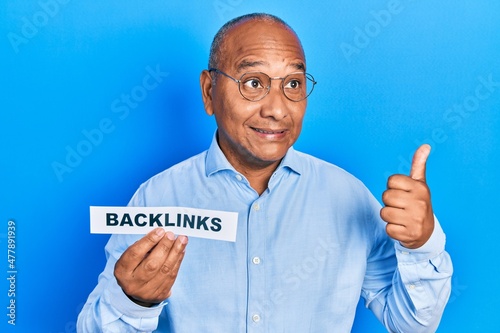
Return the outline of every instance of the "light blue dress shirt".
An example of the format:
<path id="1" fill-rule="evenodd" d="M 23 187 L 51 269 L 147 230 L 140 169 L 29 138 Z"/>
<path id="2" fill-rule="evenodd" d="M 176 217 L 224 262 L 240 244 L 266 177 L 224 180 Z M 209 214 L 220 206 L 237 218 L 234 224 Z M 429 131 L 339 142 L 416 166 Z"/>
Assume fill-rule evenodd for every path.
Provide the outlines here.
<path id="1" fill-rule="evenodd" d="M 379 217 L 380 205 L 361 182 L 340 168 L 290 148 L 285 157 L 270 179 L 268 188 L 260 197 L 250 186 L 248 180 L 230 165 L 214 139 L 209 150 L 172 167 L 142 184 L 128 205 L 135 206 L 179 206 L 238 212 L 239 217 L 236 243 L 191 237 L 171 297 L 160 305 L 150 308 L 144 308 L 130 301 L 117 284 L 113 274 L 114 264 L 123 252 L 142 236 L 132 235 L 113 235 L 106 246 L 107 264 L 78 319 L 78 332 L 147 332 L 151 331 L 175 333 L 235 333 L 239 332 L 306 333 L 350 332 L 359 298 L 363 297 L 367 306 L 390 332 L 435 332 L 449 296 L 451 287 L 452 263 L 444 249 L 445 237 L 438 220 L 430 240 L 419 249 L 409 250 L 389 238 L 385 232 L 385 223 Z"/>

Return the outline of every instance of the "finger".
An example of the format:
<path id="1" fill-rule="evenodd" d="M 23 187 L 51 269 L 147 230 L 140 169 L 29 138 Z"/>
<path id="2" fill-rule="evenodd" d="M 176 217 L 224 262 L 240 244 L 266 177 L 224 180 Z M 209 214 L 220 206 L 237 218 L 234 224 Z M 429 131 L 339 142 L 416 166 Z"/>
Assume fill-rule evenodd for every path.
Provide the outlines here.
<path id="1" fill-rule="evenodd" d="M 393 189 L 389 189 L 385 191 L 384 192 L 382 196 L 382 200 L 385 205 L 389 207 L 404 209 L 407 207 L 409 202 L 411 202 L 412 196 L 409 192 L 402 190 Z"/>
<path id="2" fill-rule="evenodd" d="M 380 215 L 382 219 L 386 222 L 390 224 L 394 224 L 404 226 L 404 222 L 403 224 L 402 221 L 406 221 L 406 211 L 400 208 L 389 207 L 385 206 L 387 207 L 383 207 L 380 211 Z"/>
<path id="3" fill-rule="evenodd" d="M 386 227 L 386 232 L 389 236 L 390 237 L 402 243 L 404 243 L 410 241 L 410 238 L 408 234 L 408 229 L 404 226 L 399 225 L 395 224 L 387 224 Z"/>
<path id="4" fill-rule="evenodd" d="M 151 281 L 152 286 L 157 284 L 158 288 L 156 292 L 159 299 L 164 299 L 168 298 L 172 287 L 177 277 L 182 261 L 184 258 L 186 245 L 188 240 L 186 236 L 179 236 L 172 247 L 170 253 L 161 267 L 158 273 Z"/>
<path id="5" fill-rule="evenodd" d="M 137 268 L 137 273 L 145 273 L 150 276 L 155 276 L 162 266 L 169 254 L 173 246 L 175 241 L 175 235 L 171 232 L 166 232 L 165 236 L 161 240 L 151 251 L 149 254 Z"/>
<path id="6" fill-rule="evenodd" d="M 161 228 L 157 228 L 149 233 L 138 241 L 132 245 L 124 252 L 120 258 L 117 263 L 118 268 L 121 269 L 133 271 L 137 267 L 138 267 L 145 258 L 148 257 L 148 253 L 154 248 L 163 237 L 165 235 L 165 231 Z"/>
<path id="7" fill-rule="evenodd" d="M 169 275 L 173 274 L 176 275 L 181 263 L 184 256 L 186 245 L 187 247 L 188 238 L 182 235 L 177 237 L 169 253 L 160 270 L 161 275 Z"/>
<path id="8" fill-rule="evenodd" d="M 171 267 L 165 264 L 163 265 L 158 274 L 148 281 L 147 286 L 148 290 L 147 291 L 147 303 L 157 303 L 161 302 L 170 297 L 172 292 L 172 288 L 177 278 L 178 272 L 180 268 L 181 263 L 184 257 L 185 252 L 181 252 L 176 263 Z"/>
<path id="9" fill-rule="evenodd" d="M 398 174 L 390 176 L 387 182 L 387 189 L 393 189 L 407 191 L 411 191 L 411 190 L 413 186 L 414 180 L 409 177 L 405 175 L 399 175 Z"/>
<path id="10" fill-rule="evenodd" d="M 413 157 L 412 164 L 410 172 L 410 177 L 417 180 L 424 182 L 426 181 L 426 163 L 431 150 L 431 145 L 425 144 L 419 147 L 415 153 Z"/>

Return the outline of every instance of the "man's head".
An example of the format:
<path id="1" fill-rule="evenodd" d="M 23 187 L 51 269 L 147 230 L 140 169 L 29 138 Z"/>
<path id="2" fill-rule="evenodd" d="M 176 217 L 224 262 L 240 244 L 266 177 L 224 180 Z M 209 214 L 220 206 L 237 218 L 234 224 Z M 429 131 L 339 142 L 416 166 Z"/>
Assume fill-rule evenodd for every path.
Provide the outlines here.
<path id="1" fill-rule="evenodd" d="M 278 164 L 288 149 L 296 140 L 300 133 L 307 103 L 305 99 L 295 102 L 285 96 L 282 80 L 274 79 L 266 96 L 257 101 L 250 101 L 239 93 L 245 87 L 267 89 L 249 75 L 250 80 L 237 83 L 243 74 L 250 72 L 262 72 L 273 78 L 286 76 L 292 73 L 304 73 L 306 69 L 304 53 L 300 42 L 294 31 L 279 18 L 266 14 L 250 14 L 235 19 L 225 24 L 216 35 L 211 48 L 209 66 L 217 70 L 203 71 L 200 77 L 201 88 L 206 112 L 210 115 L 215 115 L 218 128 L 219 145 L 231 164 L 236 167 L 257 169 Z M 284 83 L 289 90 L 297 89 L 297 81 Z M 306 84 L 305 80 L 299 84 Z"/>
<path id="2" fill-rule="evenodd" d="M 218 68 L 220 62 L 224 60 L 223 58 L 224 54 L 223 42 L 226 38 L 230 30 L 234 27 L 241 23 L 252 20 L 257 20 L 261 22 L 274 23 L 279 24 L 291 31 L 295 34 L 293 30 L 285 21 L 278 17 L 270 14 L 264 13 L 252 13 L 237 17 L 225 23 L 218 31 L 214 37 L 211 45 L 209 57 L 208 68 Z"/>

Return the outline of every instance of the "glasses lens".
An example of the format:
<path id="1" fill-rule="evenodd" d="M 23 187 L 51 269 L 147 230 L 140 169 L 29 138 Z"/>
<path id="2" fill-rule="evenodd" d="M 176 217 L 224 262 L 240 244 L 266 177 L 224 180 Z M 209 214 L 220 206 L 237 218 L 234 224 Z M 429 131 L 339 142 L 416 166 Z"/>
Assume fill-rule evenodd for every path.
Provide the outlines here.
<path id="1" fill-rule="evenodd" d="M 266 74 L 258 72 L 250 72 L 246 73 L 241 77 L 239 86 L 241 94 L 247 99 L 252 101 L 256 101 L 262 99 L 268 92 L 270 88 L 270 78 Z"/>
<path id="2" fill-rule="evenodd" d="M 292 73 L 285 77 L 283 83 L 283 90 L 286 97 L 293 101 L 300 101 L 308 97 L 312 91 L 314 87 L 315 82 L 311 75 L 306 73 Z"/>

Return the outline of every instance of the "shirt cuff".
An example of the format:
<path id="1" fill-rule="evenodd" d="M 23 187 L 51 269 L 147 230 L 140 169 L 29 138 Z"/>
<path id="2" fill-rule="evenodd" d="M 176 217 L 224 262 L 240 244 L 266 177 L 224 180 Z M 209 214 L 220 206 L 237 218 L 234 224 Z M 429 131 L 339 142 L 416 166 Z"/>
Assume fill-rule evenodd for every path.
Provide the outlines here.
<path id="1" fill-rule="evenodd" d="M 135 318 L 157 318 L 160 314 L 167 302 L 168 301 L 164 301 L 157 305 L 150 307 L 144 307 L 137 304 L 132 301 L 128 297 L 123 291 L 115 279 L 111 279 L 108 283 L 109 283 L 108 288 L 106 291 L 108 294 L 108 301 L 110 305 L 114 308 L 120 313 L 128 317 Z"/>
<path id="2" fill-rule="evenodd" d="M 438 220 L 434 215 L 434 229 L 432 235 L 426 243 L 420 247 L 415 249 L 409 249 L 403 246 L 399 242 L 395 242 L 395 247 L 397 259 L 399 263 L 416 263 L 429 260 L 436 257 L 444 251 L 445 247 L 446 237 Z"/>

